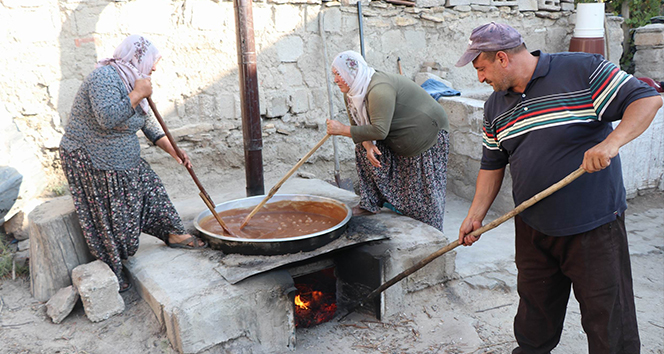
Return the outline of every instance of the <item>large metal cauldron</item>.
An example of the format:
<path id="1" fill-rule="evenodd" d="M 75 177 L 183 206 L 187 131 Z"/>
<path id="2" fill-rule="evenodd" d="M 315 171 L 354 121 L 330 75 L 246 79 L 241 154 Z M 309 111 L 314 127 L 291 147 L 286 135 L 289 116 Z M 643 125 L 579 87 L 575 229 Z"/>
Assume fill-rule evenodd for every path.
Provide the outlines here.
<path id="1" fill-rule="evenodd" d="M 336 200 L 319 196 L 295 194 L 277 194 L 270 199 L 268 203 L 283 201 L 299 201 L 328 203 L 339 209 L 338 211 L 346 215 L 342 221 L 330 228 L 315 233 L 299 236 L 274 239 L 261 239 L 239 238 L 213 233 L 201 227 L 201 221 L 205 218 L 211 216 L 211 210 L 206 210 L 200 213 L 194 222 L 196 228 L 209 243 L 211 248 L 221 250 L 227 253 L 238 253 L 252 255 L 274 255 L 314 250 L 338 238 L 346 229 L 352 214 L 351 210 L 346 204 Z M 216 205 L 215 210 L 219 213 L 233 209 L 253 208 L 261 202 L 264 196 L 260 195 L 226 202 Z"/>

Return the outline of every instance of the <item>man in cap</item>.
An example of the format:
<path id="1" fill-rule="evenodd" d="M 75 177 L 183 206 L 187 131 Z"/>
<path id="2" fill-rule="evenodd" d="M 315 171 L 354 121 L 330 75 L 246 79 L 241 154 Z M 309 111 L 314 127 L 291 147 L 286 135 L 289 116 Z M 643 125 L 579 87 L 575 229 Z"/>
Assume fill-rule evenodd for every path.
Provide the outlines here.
<path id="1" fill-rule="evenodd" d="M 662 99 L 656 91 L 597 55 L 584 53 L 558 53 L 528 52 L 521 35 L 512 27 L 494 22 L 473 29 L 467 50 L 455 65 L 461 67 L 472 62 L 480 81 L 490 84 L 495 90 L 484 106 L 483 153 L 473 201 L 459 232 L 459 242 L 467 247 L 479 239 L 467 234 L 479 228 L 502 183 L 506 164 L 510 165 L 514 201 L 517 205 L 550 186 L 581 166 L 588 172 L 567 186 L 515 216 L 517 281 L 520 301 L 513 325 L 518 346 L 512 353 L 549 353 L 560 340 L 571 285 L 580 304 L 583 328 L 588 338 L 589 353 L 638 353 L 640 349 L 632 286 L 631 269 L 624 220 L 626 198 L 618 152 L 621 147 L 645 131 L 662 105 Z M 622 120 L 614 130 L 610 122 Z"/>

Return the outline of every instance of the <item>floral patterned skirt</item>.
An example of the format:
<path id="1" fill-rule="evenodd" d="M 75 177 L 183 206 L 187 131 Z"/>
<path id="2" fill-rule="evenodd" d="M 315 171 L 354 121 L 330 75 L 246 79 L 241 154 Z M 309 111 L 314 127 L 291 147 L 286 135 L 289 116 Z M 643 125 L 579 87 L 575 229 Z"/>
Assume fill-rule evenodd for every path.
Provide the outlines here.
<path id="1" fill-rule="evenodd" d="M 186 234 L 185 230 L 179 215 L 171 202 L 161 181 L 146 161 L 142 159 L 137 166 L 126 170 L 102 170 L 94 168 L 86 149 L 77 149 L 70 152 L 60 149 L 60 154 L 63 169 L 67 178 L 77 214 L 85 238 L 92 255 L 108 264 L 120 281 L 121 289 L 124 284 L 121 261 L 135 254 L 139 245 L 139 237 L 142 232 L 155 236 L 166 242 L 170 234 Z"/>
<path id="2" fill-rule="evenodd" d="M 438 135 L 438 140 L 436 144 L 421 154 L 413 157 L 404 157 L 394 153 L 383 141 L 377 141 L 376 145 L 383 155 L 378 156 L 381 166 L 377 168 L 371 165 L 366 155 L 366 151 L 361 144 L 356 144 L 356 162 L 359 179 L 359 187 L 361 200 L 359 206 L 363 209 L 373 212 L 378 212 L 385 202 L 389 203 L 400 213 L 428 224 L 442 231 L 445 203 L 447 175 L 447 166 L 449 151 L 449 133 L 441 129 Z"/>

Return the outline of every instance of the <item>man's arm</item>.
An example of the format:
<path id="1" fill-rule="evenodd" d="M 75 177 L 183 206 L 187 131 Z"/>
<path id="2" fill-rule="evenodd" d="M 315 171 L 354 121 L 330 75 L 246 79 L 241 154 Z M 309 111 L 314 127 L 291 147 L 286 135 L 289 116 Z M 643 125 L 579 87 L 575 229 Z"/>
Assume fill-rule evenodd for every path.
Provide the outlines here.
<path id="1" fill-rule="evenodd" d="M 470 208 L 466 217 L 459 229 L 459 243 L 466 246 L 469 246 L 479 239 L 479 236 L 468 236 L 468 234 L 482 226 L 482 222 L 491 205 L 495 199 L 500 189 L 504 175 L 505 167 L 495 170 L 488 170 L 480 169 L 477 179 L 475 194 Z"/>
<path id="2" fill-rule="evenodd" d="M 662 98 L 659 96 L 652 96 L 639 99 L 631 103 L 626 109 L 620 122 L 613 132 L 608 135 L 606 139 L 585 152 L 582 166 L 586 171 L 590 173 L 599 171 L 609 166 L 611 158 L 615 157 L 618 153 L 620 148 L 643 133 L 651 123 L 662 104 Z"/>

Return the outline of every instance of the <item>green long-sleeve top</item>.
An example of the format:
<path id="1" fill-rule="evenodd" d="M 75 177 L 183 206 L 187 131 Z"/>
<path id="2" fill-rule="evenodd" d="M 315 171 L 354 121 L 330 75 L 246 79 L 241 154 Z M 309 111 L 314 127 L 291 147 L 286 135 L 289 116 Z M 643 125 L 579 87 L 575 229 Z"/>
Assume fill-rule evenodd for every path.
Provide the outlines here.
<path id="1" fill-rule="evenodd" d="M 371 125 L 357 126 L 351 116 L 351 137 L 356 144 L 364 141 L 383 140 L 393 152 L 405 157 L 416 156 L 430 148 L 436 143 L 439 130 L 449 131 L 449 124 L 445 110 L 421 87 L 405 76 L 385 73 L 377 71 L 373 76 L 368 86 L 368 90 L 365 100 Z"/>

